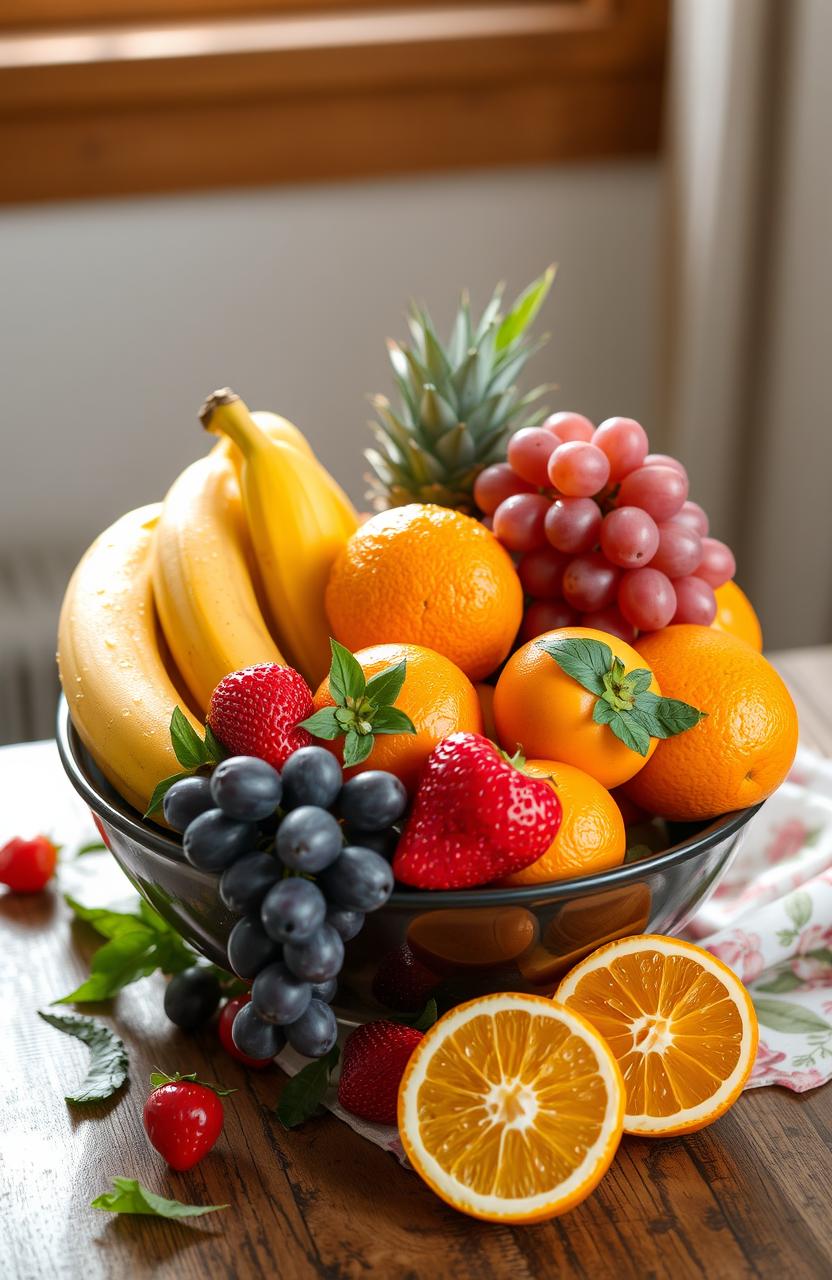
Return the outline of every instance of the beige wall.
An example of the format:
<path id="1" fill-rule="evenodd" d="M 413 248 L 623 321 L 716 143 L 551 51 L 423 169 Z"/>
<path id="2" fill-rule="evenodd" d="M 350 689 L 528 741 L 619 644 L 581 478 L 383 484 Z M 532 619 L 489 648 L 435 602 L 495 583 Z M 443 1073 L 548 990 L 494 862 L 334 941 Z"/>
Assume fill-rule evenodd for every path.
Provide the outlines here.
<path id="1" fill-rule="evenodd" d="M 599 418 L 618 411 L 652 420 L 656 354 L 658 164 L 631 163 L 315 188 L 9 210 L 0 215 L 0 350 L 3 367 L 2 464 L 0 471 L 0 556 L 34 543 L 64 544 L 72 554 L 121 511 L 161 496 L 177 472 L 205 446 L 194 412 L 212 388 L 230 382 L 256 406 L 274 408 L 295 419 L 357 498 L 363 493 L 361 448 L 368 442 L 366 391 L 390 390 L 383 339 L 403 332 L 402 310 L 412 292 L 428 301 L 438 321 L 446 322 L 463 283 L 482 304 L 498 277 L 519 289 L 554 258 L 562 265 L 544 320 L 554 337 L 534 369 L 537 378 L 561 383 L 552 405 L 577 407 Z"/>

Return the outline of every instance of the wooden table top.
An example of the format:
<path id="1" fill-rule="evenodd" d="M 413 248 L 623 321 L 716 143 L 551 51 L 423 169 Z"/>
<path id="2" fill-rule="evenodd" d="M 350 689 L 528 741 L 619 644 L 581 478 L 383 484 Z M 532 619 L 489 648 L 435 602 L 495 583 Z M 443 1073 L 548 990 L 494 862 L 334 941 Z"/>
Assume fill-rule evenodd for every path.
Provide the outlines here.
<path id="1" fill-rule="evenodd" d="M 801 1096 L 776 1087 L 750 1091 L 715 1125 L 690 1137 L 654 1142 L 625 1137 L 613 1166 L 594 1194 L 573 1212 L 546 1224 L 515 1229 L 476 1222 L 447 1208 L 411 1172 L 328 1114 L 287 1133 L 272 1114 L 284 1080 L 279 1072 L 247 1073 L 223 1053 L 212 1028 L 189 1037 L 169 1025 L 162 1011 L 162 980 L 156 975 L 125 990 L 112 1005 L 88 1010 L 110 1019 L 130 1050 L 130 1083 L 107 1103 L 70 1108 L 62 1095 L 82 1077 L 87 1052 L 78 1042 L 46 1026 L 34 1014 L 85 976 L 95 937 L 74 924 L 55 887 L 33 898 L 0 897 L 2 952 L 0 1018 L 0 1278 L 22 1280 L 58 1277 L 116 1280 L 274 1277 L 278 1280 L 363 1278 L 453 1280 L 634 1277 L 645 1278 L 829 1277 L 832 1273 L 832 1084 Z M 150 1072 L 155 1067 L 191 1071 L 239 1089 L 226 1102 L 226 1128 L 213 1152 L 192 1171 L 179 1175 L 167 1169 L 145 1139 L 140 1118 Z M 803 741 L 832 755 L 832 654 L 832 649 L 788 653 L 775 659 L 799 702 Z M 227 1211 L 188 1223 L 104 1214 L 87 1206 L 115 1175 L 133 1176 L 162 1194 L 195 1203 L 231 1202 Z"/>

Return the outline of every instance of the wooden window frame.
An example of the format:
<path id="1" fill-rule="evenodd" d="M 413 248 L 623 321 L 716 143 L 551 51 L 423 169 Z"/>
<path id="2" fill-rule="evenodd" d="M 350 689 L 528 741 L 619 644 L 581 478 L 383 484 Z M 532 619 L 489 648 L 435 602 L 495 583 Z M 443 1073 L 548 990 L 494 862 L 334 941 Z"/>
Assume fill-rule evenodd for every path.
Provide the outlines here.
<path id="1" fill-rule="evenodd" d="M 668 0 L 528 0 L 524 3 L 424 3 L 397 8 L 395 0 L 374 0 L 347 11 L 342 0 L 288 7 L 289 0 L 173 0 L 163 8 L 178 21 L 158 23 L 163 0 L 135 0 L 118 8 L 130 21 L 106 22 L 118 0 L 7 0 L 0 29 L 0 203 L 322 180 L 655 152 L 659 144 Z M 69 25 L 79 13 L 87 21 Z"/>

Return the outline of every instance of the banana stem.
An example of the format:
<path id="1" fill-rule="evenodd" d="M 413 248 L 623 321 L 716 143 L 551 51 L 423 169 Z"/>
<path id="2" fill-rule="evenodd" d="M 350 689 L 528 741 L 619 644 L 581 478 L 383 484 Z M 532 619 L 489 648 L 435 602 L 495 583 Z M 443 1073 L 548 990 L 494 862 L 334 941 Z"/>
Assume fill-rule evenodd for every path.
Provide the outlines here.
<path id="1" fill-rule="evenodd" d="M 254 420 L 245 402 L 231 388 L 223 388 L 210 395 L 200 408 L 199 416 L 204 428 L 214 434 L 226 436 L 238 446 L 244 456 L 248 456 L 255 447 L 270 443 L 269 439 Z"/>

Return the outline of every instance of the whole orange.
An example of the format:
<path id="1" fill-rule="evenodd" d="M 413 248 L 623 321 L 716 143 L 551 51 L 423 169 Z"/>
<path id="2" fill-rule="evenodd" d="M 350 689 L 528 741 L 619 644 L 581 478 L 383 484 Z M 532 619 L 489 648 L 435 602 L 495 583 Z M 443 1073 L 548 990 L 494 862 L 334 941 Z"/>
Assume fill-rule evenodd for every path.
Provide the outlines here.
<path id="1" fill-rule="evenodd" d="M 651 739 L 647 757 L 643 757 L 620 741 L 608 726 L 596 723 L 592 718 L 597 696 L 584 688 L 561 668 L 539 645 L 549 637 L 594 640 L 607 646 L 615 657 L 623 662 L 627 672 L 647 666 L 638 652 L 618 637 L 589 628 L 569 627 L 547 633 L 526 644 L 512 655 L 501 674 L 495 690 L 494 713 L 499 743 L 510 754 L 520 746 L 527 757 L 562 761 L 588 773 L 608 789 L 628 780 L 642 768 L 656 748 L 657 740 Z M 662 692 L 654 677 L 649 688 L 656 695 Z"/>
<path id="2" fill-rule="evenodd" d="M 406 643 L 424 645 L 446 656 L 475 681 L 489 675 L 506 657 L 521 622 L 523 593 L 510 556 L 482 523 L 452 510 L 434 505 L 411 504 L 374 515 L 350 537 L 333 566 L 326 593 L 326 607 L 335 638 L 353 651 L 373 644 Z"/>
<path id="3" fill-rule="evenodd" d="M 570 765 L 544 760 L 528 760 L 522 768 L 535 777 L 545 777 L 560 800 L 563 813 L 561 825 L 549 849 L 533 864 L 504 878 L 501 883 L 512 886 L 542 883 L 597 872 L 620 865 L 626 853 L 626 831 L 621 813 L 611 794 L 591 775 Z"/>
<path id="4" fill-rule="evenodd" d="M 715 590 L 717 605 L 717 612 L 712 627 L 744 640 L 758 652 L 762 652 L 763 644 L 762 631 L 759 619 L 749 599 L 735 581 L 731 580 Z"/>
<path id="5" fill-rule="evenodd" d="M 770 795 L 786 777 L 797 749 L 798 717 L 789 692 L 776 670 L 744 641 L 706 626 L 676 625 L 638 639 L 637 647 L 660 681 L 664 696 L 683 700 L 708 713 L 694 728 L 661 742 L 653 758 L 627 786 L 628 794 L 644 809 L 674 820 L 703 820 L 755 804 Z"/>
<path id="6" fill-rule="evenodd" d="M 411 644 L 383 644 L 360 650 L 354 654 L 368 679 L 405 659 L 407 664 L 404 684 L 394 705 L 410 717 L 416 729 L 415 735 L 407 734 L 376 735 L 372 751 L 363 763 L 345 771 L 347 776 L 370 769 L 382 769 L 396 774 L 411 792 L 416 788 L 425 760 L 441 739 L 457 731 L 482 732 L 482 716 L 477 692 L 463 672 L 444 656 L 425 647 Z M 315 710 L 334 704 L 326 678 L 313 696 Z M 341 758 L 343 738 L 325 744 Z"/>

